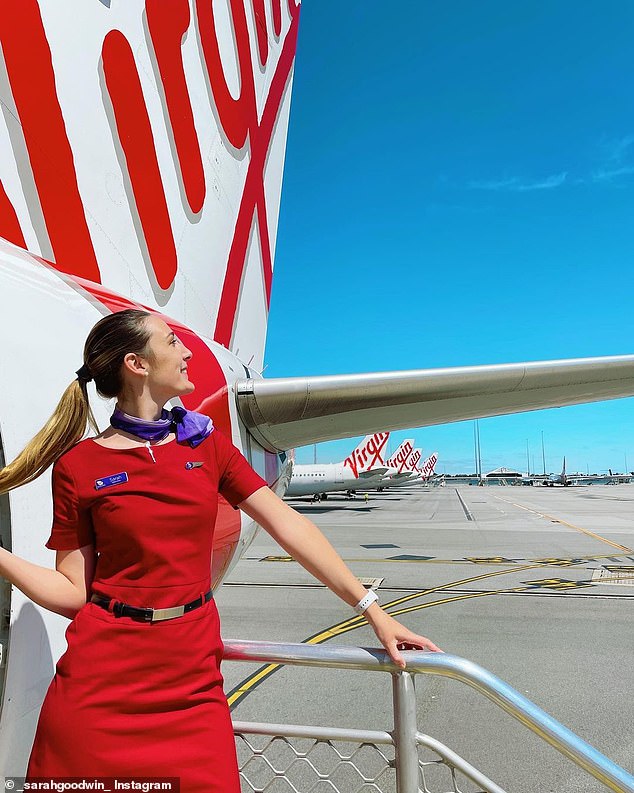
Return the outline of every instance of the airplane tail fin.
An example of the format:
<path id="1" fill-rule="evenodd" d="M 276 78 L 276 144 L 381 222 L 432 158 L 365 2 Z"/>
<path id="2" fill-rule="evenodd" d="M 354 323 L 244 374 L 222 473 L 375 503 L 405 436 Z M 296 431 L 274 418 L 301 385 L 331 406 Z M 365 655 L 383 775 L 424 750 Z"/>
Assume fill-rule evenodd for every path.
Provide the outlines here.
<path id="1" fill-rule="evenodd" d="M 433 476 L 436 464 L 438 460 L 438 456 L 437 452 L 433 452 L 423 463 L 420 468 L 422 476 L 426 479 L 428 479 Z"/>
<path id="2" fill-rule="evenodd" d="M 194 331 L 229 348 L 249 366 L 260 372 L 266 332 L 300 5 L 278 1 L 256 4 L 252 20 L 248 3 L 229 3 L 222 15 L 208 2 L 145 0 L 143 14 L 131 10 L 128 3 L 87 3 L 83 0 L 65 0 L 62 12 L 58 0 L 24 0 L 0 4 L 0 159 L 0 236 L 51 262 L 59 271 L 100 284 L 182 322 Z M 72 18 L 83 35 L 69 35 L 68 24 Z"/>
<path id="3" fill-rule="evenodd" d="M 417 464 L 420 462 L 422 455 L 422 449 L 418 448 L 414 449 L 406 464 L 407 469 L 417 473 L 421 472 Z"/>
<path id="4" fill-rule="evenodd" d="M 391 467 L 396 468 L 399 473 L 407 469 L 407 463 L 414 450 L 414 439 L 405 439 L 399 446 L 386 463 Z"/>
<path id="5" fill-rule="evenodd" d="M 356 478 L 372 469 L 386 466 L 384 457 L 389 437 L 390 432 L 378 432 L 371 435 L 365 436 L 361 442 L 343 462 L 344 467 L 348 468 Z"/>

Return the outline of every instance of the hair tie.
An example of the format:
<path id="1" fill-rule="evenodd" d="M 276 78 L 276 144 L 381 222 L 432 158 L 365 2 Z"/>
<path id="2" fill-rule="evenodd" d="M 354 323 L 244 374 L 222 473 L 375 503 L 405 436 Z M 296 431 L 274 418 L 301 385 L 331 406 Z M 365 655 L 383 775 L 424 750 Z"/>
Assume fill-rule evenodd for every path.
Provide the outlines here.
<path id="1" fill-rule="evenodd" d="M 88 382 L 92 380 L 93 378 L 89 368 L 86 364 L 83 364 L 81 368 L 76 371 L 77 379 L 81 381 Z"/>

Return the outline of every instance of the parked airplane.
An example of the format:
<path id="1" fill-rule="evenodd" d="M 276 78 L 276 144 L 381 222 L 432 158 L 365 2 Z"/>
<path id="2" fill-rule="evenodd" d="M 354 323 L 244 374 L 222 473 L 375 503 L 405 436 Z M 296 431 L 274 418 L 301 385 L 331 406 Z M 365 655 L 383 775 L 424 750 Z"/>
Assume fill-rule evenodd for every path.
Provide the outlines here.
<path id="1" fill-rule="evenodd" d="M 418 466 L 422 456 L 422 449 L 418 448 L 417 449 L 413 449 L 410 455 L 404 463 L 403 474 L 405 478 L 402 478 L 401 481 L 396 482 L 396 484 L 401 484 L 410 483 L 414 481 L 418 481 L 420 478 L 420 470 Z"/>
<path id="2" fill-rule="evenodd" d="M 609 484 L 617 484 L 623 482 L 631 482 L 632 476 L 628 474 L 613 474 L 611 469 L 608 469 L 609 473 L 603 476 L 585 474 L 567 474 L 566 469 L 566 459 L 564 456 L 563 461 L 562 472 L 559 474 L 551 474 L 545 479 L 532 479 L 532 484 L 551 487 L 558 486 L 562 486 L 566 487 L 578 485 L 584 485 L 589 483 L 598 481 Z"/>
<path id="3" fill-rule="evenodd" d="M 415 448 L 412 453 L 405 466 L 412 471 L 412 474 L 416 474 L 420 473 L 420 470 L 418 464 L 420 462 L 422 455 L 422 449 L 418 448 Z"/>
<path id="4" fill-rule="evenodd" d="M 414 451 L 414 439 L 405 439 L 387 461 L 390 479 L 407 478 L 411 473 L 413 469 L 409 466 L 409 461 Z"/>
<path id="5" fill-rule="evenodd" d="M 434 469 L 438 459 L 438 456 L 436 452 L 432 453 L 426 460 L 419 464 L 420 458 L 422 455 L 422 451 L 417 448 L 407 464 L 413 468 L 413 474 L 410 481 L 418 481 L 427 482 L 434 473 Z"/>
<path id="6" fill-rule="evenodd" d="M 421 473 L 424 481 L 428 481 L 434 476 L 435 472 L 435 467 L 437 463 L 438 459 L 438 452 L 433 452 L 423 463 L 420 467 Z"/>
<path id="7" fill-rule="evenodd" d="M 562 470 L 560 474 L 552 474 L 545 480 L 543 482 L 544 485 L 551 487 L 558 485 L 566 487 L 573 483 L 571 481 L 567 476 L 566 471 L 566 460 L 564 456 Z"/>
<path id="8" fill-rule="evenodd" d="M 420 459 L 422 456 L 422 450 L 416 448 L 408 460 L 407 459 L 406 467 L 411 470 L 410 476 L 395 483 L 394 486 L 398 487 L 427 482 L 432 475 L 433 477 L 434 468 L 438 458 L 436 453 L 434 453 L 419 465 Z"/>
<path id="9" fill-rule="evenodd" d="M 330 464 L 294 465 L 290 482 L 286 491 L 286 496 L 298 496 L 311 495 L 325 499 L 329 492 L 346 491 L 352 492 L 360 488 L 374 487 L 386 473 L 388 469 L 383 459 L 384 451 L 387 445 L 389 433 L 377 433 L 366 436 L 344 461 Z"/>
<path id="10" fill-rule="evenodd" d="M 386 488 L 391 487 L 409 478 L 413 471 L 406 465 L 413 452 L 414 439 L 405 439 L 399 446 L 386 462 L 387 470 L 376 488 L 380 492 Z"/>
<path id="11" fill-rule="evenodd" d="M 427 482 L 432 475 L 438 458 L 435 452 L 419 465 L 422 454 L 422 449 L 412 449 L 413 440 L 405 440 L 391 459 L 393 463 L 397 457 L 399 470 L 391 467 L 377 488 L 379 492 L 388 487 L 398 487 L 421 482 Z"/>
<path id="12" fill-rule="evenodd" d="M 284 493 L 291 474 L 286 449 L 324 440 L 633 395 L 634 356 L 428 370 L 265 380 L 261 378 L 299 14 L 297 2 L 216 3 L 200 0 L 100 0 L 7 0 L 0 4 L 0 331 L 0 455 L 11 461 L 40 427 L 81 363 L 83 341 L 92 325 L 104 315 L 128 307 L 145 307 L 164 318 L 193 353 L 188 372 L 197 389 L 182 404 L 211 416 L 278 493 Z M 64 643 L 65 619 L 34 606 L 21 592 L 0 583 L 0 634 L 2 701 L 0 716 L 0 773 L 22 776 L 43 696 Z M 51 520 L 50 480 L 46 475 L 0 499 L 0 538 L 4 547 L 36 563 L 52 567 L 54 557 L 44 546 Z M 255 524 L 222 503 L 214 536 L 213 581 L 216 586 L 254 537 Z M 111 406 L 95 398 L 92 405 L 99 425 L 106 426 Z"/>

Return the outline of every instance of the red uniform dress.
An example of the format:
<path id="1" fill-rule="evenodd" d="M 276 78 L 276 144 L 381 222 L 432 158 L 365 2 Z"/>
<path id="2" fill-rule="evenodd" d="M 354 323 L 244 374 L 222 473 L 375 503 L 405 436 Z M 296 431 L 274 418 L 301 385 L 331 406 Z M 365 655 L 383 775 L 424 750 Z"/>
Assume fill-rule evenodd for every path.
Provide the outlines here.
<path id="1" fill-rule="evenodd" d="M 88 601 L 65 631 L 68 648 L 59 661 L 42 708 L 27 773 L 29 777 L 78 776 L 180 777 L 182 793 L 240 793 L 233 733 L 219 666 L 223 651 L 214 599 L 176 619 L 148 624 L 117 616 Z M 215 430 L 196 448 L 173 441 L 152 447 L 155 463 L 146 447 L 110 450 L 87 438 L 58 459 L 53 470 L 54 523 L 47 547 L 60 550 L 75 549 L 92 543 L 98 555 L 92 592 L 135 606 L 162 608 L 188 603 L 209 589 L 213 533 L 219 492 L 234 506 L 266 484 L 225 436 Z"/>

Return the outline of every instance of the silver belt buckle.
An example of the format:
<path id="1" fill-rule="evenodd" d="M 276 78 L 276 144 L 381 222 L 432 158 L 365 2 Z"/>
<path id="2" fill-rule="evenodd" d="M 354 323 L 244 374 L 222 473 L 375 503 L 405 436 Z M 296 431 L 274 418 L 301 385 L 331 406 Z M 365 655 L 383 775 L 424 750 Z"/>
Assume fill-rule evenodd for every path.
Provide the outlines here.
<path id="1" fill-rule="evenodd" d="M 184 605 L 180 606 L 160 609 L 153 609 L 151 622 L 166 620 L 182 616 L 185 614 Z"/>

